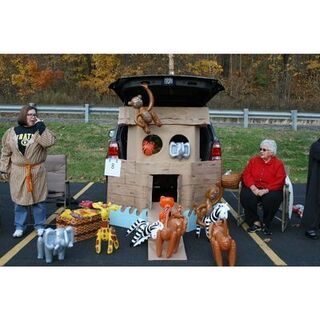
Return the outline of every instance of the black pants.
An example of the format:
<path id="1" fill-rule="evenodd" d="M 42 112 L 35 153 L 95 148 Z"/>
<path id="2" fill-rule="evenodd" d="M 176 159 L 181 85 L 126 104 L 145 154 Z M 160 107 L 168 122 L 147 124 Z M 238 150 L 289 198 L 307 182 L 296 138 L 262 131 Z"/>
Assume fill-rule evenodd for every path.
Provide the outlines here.
<path id="1" fill-rule="evenodd" d="M 263 223 L 269 228 L 271 223 L 283 199 L 283 190 L 271 191 L 261 197 L 254 195 L 250 188 L 243 186 L 241 190 L 240 197 L 240 202 L 244 209 L 246 220 L 249 226 L 252 226 L 255 221 L 260 221 L 259 217 L 257 213 L 257 205 L 261 202 L 263 210 Z"/>

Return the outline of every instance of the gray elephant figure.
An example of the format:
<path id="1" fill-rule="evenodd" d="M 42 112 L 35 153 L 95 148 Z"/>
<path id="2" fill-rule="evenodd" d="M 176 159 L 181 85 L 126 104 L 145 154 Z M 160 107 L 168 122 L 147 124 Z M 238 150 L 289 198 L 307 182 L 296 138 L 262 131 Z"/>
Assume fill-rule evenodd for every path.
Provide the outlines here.
<path id="1" fill-rule="evenodd" d="M 53 259 L 53 256 L 57 255 L 59 260 L 64 260 L 66 247 L 67 248 L 73 247 L 74 237 L 74 232 L 72 227 L 69 226 L 65 228 L 55 228 L 57 229 L 47 228 L 44 233 L 43 236 L 39 236 L 37 242 L 37 247 L 38 259 L 43 259 L 45 256 L 46 263 L 51 263 Z"/>

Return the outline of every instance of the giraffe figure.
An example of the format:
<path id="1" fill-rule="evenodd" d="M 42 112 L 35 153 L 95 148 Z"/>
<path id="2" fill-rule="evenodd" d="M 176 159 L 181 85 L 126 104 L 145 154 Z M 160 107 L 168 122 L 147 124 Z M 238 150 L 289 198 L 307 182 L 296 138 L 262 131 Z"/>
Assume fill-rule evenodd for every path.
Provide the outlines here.
<path id="1" fill-rule="evenodd" d="M 96 249 L 96 253 L 100 254 L 101 252 L 101 247 L 102 241 L 104 241 L 108 242 L 107 249 L 107 254 L 109 254 L 113 253 L 113 249 L 118 249 L 119 247 L 119 243 L 118 238 L 117 238 L 115 229 L 111 226 L 109 224 L 108 220 L 103 219 L 102 222 L 101 227 L 97 232 L 96 243 L 95 247 Z"/>
<path id="2" fill-rule="evenodd" d="M 101 251 L 101 245 L 102 241 L 108 242 L 107 249 L 107 254 L 113 253 L 113 249 L 119 249 L 119 242 L 116 233 L 115 228 L 109 225 L 109 219 L 110 211 L 119 210 L 121 206 L 114 204 L 110 202 L 106 204 L 101 202 L 97 202 L 92 204 L 93 208 L 100 210 L 102 220 L 101 227 L 97 232 L 96 243 L 95 248 L 98 255 Z"/>

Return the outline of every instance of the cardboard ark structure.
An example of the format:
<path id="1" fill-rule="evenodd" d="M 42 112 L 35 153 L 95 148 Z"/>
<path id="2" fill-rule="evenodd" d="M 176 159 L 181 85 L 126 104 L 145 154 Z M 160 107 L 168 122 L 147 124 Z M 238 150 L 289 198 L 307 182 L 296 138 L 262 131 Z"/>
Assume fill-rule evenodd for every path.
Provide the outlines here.
<path id="1" fill-rule="evenodd" d="M 125 149 L 121 161 L 121 168 L 120 177 L 108 176 L 108 201 L 122 205 L 122 215 L 115 212 L 110 217 L 111 223 L 128 228 L 134 219 L 132 215 L 138 215 L 149 216 L 152 209 L 156 208 L 161 195 L 174 197 L 176 203 L 182 205 L 184 214 L 189 218 L 188 231 L 195 229 L 195 216 L 193 212 L 194 205 L 203 202 L 206 190 L 220 180 L 222 167 L 220 157 L 212 157 L 212 147 L 217 140 L 209 118 L 209 109 L 204 105 L 213 95 L 224 89 L 217 80 L 206 78 L 169 75 L 171 76 L 149 76 L 122 78 L 109 86 L 114 89 L 125 104 L 125 106 L 119 108 L 118 127 L 122 127 L 122 134 L 114 139 Z M 161 120 L 162 126 L 160 127 L 151 122 L 149 126 L 151 132 L 147 134 L 141 127 L 136 124 L 136 111 L 132 106 L 127 106 L 130 99 L 140 94 L 142 98 L 144 107 L 149 102 L 141 83 L 146 83 L 154 96 L 154 103 L 153 110 Z M 144 143 L 152 142 L 154 148 L 152 153 L 144 152 Z"/>

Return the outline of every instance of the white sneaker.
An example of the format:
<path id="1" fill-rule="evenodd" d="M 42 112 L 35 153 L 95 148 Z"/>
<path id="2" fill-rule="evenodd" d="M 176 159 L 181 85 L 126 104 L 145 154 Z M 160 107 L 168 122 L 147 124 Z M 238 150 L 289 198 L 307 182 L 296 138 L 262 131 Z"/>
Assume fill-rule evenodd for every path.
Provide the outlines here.
<path id="1" fill-rule="evenodd" d="M 38 236 L 42 236 L 44 233 L 45 229 L 41 228 L 37 229 L 37 234 Z"/>
<path id="2" fill-rule="evenodd" d="M 19 229 L 16 229 L 14 233 L 13 232 L 13 237 L 19 238 L 20 237 L 23 235 L 23 230 Z"/>

